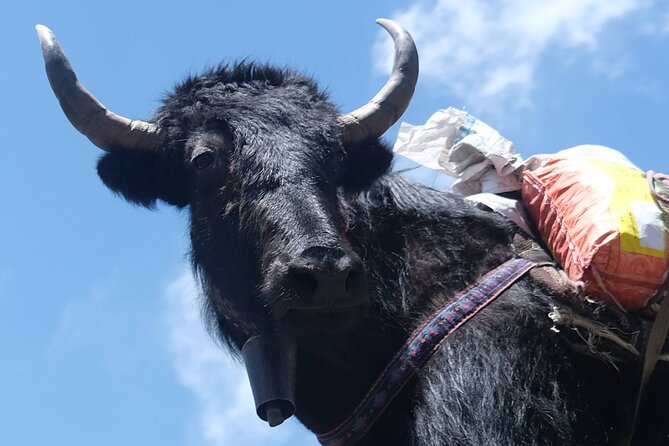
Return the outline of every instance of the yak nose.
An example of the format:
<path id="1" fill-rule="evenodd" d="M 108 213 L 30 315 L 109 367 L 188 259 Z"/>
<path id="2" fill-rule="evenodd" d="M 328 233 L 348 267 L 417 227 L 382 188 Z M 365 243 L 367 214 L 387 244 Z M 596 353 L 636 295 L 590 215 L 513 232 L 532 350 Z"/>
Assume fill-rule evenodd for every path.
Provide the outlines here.
<path id="1" fill-rule="evenodd" d="M 362 262 L 357 254 L 337 248 L 317 247 L 311 247 L 306 250 L 297 258 L 292 261 L 288 268 L 287 282 L 300 298 L 302 304 L 310 306 L 346 306 L 361 303 L 366 297 L 367 283 Z"/>

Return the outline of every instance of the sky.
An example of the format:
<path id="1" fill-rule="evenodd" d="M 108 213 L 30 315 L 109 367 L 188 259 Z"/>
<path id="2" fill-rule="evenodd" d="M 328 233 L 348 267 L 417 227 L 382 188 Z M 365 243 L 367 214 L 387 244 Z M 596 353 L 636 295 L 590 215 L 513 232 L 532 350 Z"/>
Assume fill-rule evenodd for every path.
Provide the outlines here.
<path id="1" fill-rule="evenodd" d="M 180 79 L 217 63 L 246 57 L 296 68 L 317 79 L 343 111 L 353 110 L 371 98 L 385 81 L 389 66 L 388 38 L 374 22 L 377 17 L 394 18 L 414 35 L 422 63 L 414 100 L 402 119 L 416 125 L 424 122 L 437 110 L 451 106 L 464 109 L 512 140 L 523 157 L 588 143 L 608 145 L 621 151 L 642 169 L 669 172 L 669 145 L 664 134 L 669 114 L 669 4 L 660 0 L 475 0 L 263 1 L 118 2 L 38 1 L 8 2 L 0 17 L 3 63 L 0 72 L 0 120 L 1 142 L 0 186 L 5 218 L 0 219 L 0 445 L 126 445 L 243 446 L 261 444 L 304 446 L 317 444 L 313 436 L 292 419 L 273 430 L 256 418 L 244 370 L 205 334 L 199 315 L 198 293 L 188 266 L 187 215 L 162 204 L 154 211 L 129 205 L 108 191 L 95 175 L 95 164 L 101 152 L 68 124 L 46 80 L 34 26 L 39 23 L 52 27 L 84 85 L 112 110 L 134 118 L 149 118 L 165 93 Z M 436 173 L 419 169 L 415 179 L 434 184 Z M 397 134 L 396 125 L 384 136 L 391 145 Z"/>

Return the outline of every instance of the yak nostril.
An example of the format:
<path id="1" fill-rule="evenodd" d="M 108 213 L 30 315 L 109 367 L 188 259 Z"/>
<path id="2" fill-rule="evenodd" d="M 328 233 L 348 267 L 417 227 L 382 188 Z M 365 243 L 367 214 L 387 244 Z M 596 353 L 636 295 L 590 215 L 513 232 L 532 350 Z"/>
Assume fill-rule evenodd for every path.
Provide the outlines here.
<path id="1" fill-rule="evenodd" d="M 366 287 L 366 280 L 362 263 L 357 255 L 337 249 L 316 247 L 308 249 L 288 264 L 282 283 L 284 290 L 293 302 L 293 305 L 318 306 L 335 306 L 340 304 L 345 305 L 364 299 Z"/>
<path id="2" fill-rule="evenodd" d="M 360 275 L 357 269 L 351 269 L 348 273 L 345 283 L 345 290 L 347 293 L 350 292 L 356 288 L 358 283 L 358 279 Z"/>
<path id="3" fill-rule="evenodd" d="M 302 294 L 308 296 L 313 295 L 317 290 L 319 286 L 319 282 L 318 279 L 308 272 L 293 272 L 292 277 L 293 286 Z"/>

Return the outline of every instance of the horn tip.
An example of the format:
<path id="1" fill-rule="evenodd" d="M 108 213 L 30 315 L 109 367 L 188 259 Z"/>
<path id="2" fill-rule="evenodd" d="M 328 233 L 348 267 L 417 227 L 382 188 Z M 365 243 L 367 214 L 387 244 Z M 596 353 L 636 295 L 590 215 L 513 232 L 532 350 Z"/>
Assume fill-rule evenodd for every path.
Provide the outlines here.
<path id="1" fill-rule="evenodd" d="M 43 36 L 49 35 L 49 34 L 53 35 L 53 33 L 50 28 L 46 26 L 41 24 L 37 24 L 35 27 L 36 31 L 37 31 L 38 35 Z"/>
<path id="2" fill-rule="evenodd" d="M 35 27 L 41 44 L 44 47 L 42 48 L 54 46 L 56 40 L 54 34 L 51 29 L 38 23 Z"/>
<path id="3" fill-rule="evenodd" d="M 394 39 L 399 36 L 404 35 L 408 35 L 408 32 L 399 24 L 395 21 L 390 19 L 380 18 L 376 18 L 375 22 L 387 31 Z"/>
<path id="4" fill-rule="evenodd" d="M 384 18 L 376 18 L 375 22 L 384 28 L 388 29 L 389 27 L 398 26 L 396 22 L 392 20 Z"/>

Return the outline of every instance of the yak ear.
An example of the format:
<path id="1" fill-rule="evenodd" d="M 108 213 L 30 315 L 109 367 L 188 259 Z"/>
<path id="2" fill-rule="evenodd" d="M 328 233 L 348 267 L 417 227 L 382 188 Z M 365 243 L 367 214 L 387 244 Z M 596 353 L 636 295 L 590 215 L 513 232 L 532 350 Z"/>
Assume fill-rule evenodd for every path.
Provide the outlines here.
<path id="1" fill-rule="evenodd" d="M 347 189 L 358 190 L 368 189 L 375 180 L 389 171 L 391 166 L 393 155 L 390 148 L 377 139 L 374 139 L 363 143 L 345 146 L 346 156 L 342 166 L 342 174 L 340 182 L 341 186 Z"/>
<path id="2" fill-rule="evenodd" d="M 178 207 L 185 207 L 188 203 L 188 196 L 185 185 L 185 172 L 177 167 L 175 163 L 170 163 L 160 152 L 126 151 L 114 151 L 104 155 L 98 160 L 97 171 L 99 176 L 106 186 L 116 193 L 120 194 L 128 201 L 150 208 L 155 207 L 155 201 L 159 199 Z"/>

